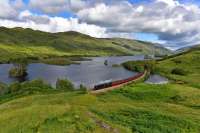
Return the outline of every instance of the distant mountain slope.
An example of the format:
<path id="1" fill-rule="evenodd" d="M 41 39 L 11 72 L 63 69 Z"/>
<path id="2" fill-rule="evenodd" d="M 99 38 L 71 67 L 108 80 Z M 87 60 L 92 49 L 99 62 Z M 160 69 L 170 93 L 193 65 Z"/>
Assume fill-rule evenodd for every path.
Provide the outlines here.
<path id="1" fill-rule="evenodd" d="M 159 45 L 146 42 L 132 40 L 124 39 L 104 39 L 94 38 L 77 32 L 69 31 L 71 32 L 55 33 L 50 33 L 38 31 L 35 31 L 31 29 L 15 28 L 11 29 L 0 27 L 0 46 L 1 56 L 5 55 L 5 58 L 12 54 L 17 55 L 35 55 L 39 56 L 48 55 L 46 56 L 53 55 L 67 55 L 71 56 L 72 55 L 91 56 L 114 55 L 122 55 L 145 54 L 150 54 L 154 53 L 158 55 L 169 54 L 170 52 L 169 50 Z"/>
<path id="2" fill-rule="evenodd" d="M 178 53 L 184 52 L 192 50 L 199 49 L 200 48 L 200 44 L 196 45 L 195 45 L 181 48 L 175 51 Z"/>

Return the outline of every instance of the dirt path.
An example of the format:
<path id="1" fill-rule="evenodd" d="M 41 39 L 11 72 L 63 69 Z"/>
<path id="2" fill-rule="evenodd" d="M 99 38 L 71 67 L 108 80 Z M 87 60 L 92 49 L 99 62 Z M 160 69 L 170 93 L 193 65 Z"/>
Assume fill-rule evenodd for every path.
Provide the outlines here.
<path id="1" fill-rule="evenodd" d="M 88 112 L 88 114 L 94 121 L 98 126 L 102 128 L 108 132 L 113 133 L 121 133 L 117 130 L 119 129 L 114 128 L 101 120 L 95 117 L 95 115 L 94 115 L 90 112 Z"/>

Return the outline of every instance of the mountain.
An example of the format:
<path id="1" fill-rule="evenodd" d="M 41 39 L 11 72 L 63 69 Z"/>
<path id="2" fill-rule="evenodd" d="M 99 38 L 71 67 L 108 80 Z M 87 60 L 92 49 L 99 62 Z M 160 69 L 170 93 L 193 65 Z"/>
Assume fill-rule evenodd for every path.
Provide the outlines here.
<path id="1" fill-rule="evenodd" d="M 200 44 L 196 45 L 195 45 L 181 48 L 175 51 L 177 53 L 186 52 L 192 50 L 199 49 L 200 48 Z"/>
<path id="2" fill-rule="evenodd" d="M 30 29 L 16 28 L 8 29 L 10 28 L 0 27 L 0 54 L 1 60 L 7 60 L 11 57 L 24 56 L 35 56 L 39 57 L 58 56 L 99 56 L 122 55 L 145 54 L 150 54 L 154 53 L 157 55 L 165 55 L 170 53 L 170 51 L 160 45 L 147 42 L 132 40 L 117 38 L 110 39 L 102 38 L 96 38 L 73 31 L 57 33 L 49 33 Z"/>

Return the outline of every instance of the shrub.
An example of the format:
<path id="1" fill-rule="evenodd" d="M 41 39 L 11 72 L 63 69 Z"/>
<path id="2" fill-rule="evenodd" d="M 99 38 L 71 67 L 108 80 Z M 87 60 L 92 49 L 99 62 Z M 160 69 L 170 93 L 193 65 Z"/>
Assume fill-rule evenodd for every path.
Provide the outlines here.
<path id="1" fill-rule="evenodd" d="M 171 73 L 177 75 L 186 75 L 186 73 L 183 69 L 179 68 L 176 68 L 172 69 Z"/>
<path id="2" fill-rule="evenodd" d="M 83 92 L 83 93 L 87 93 L 87 87 L 85 87 L 85 86 L 81 84 L 79 90 Z"/>
<path id="3" fill-rule="evenodd" d="M 21 88 L 21 84 L 17 82 L 13 83 L 8 87 L 8 89 L 9 91 L 7 92 L 11 94 L 19 92 L 19 91 Z"/>
<path id="4" fill-rule="evenodd" d="M 14 67 L 10 69 L 9 74 L 10 77 L 22 77 L 27 75 L 26 69 L 22 68 L 20 68 Z"/>
<path id="5" fill-rule="evenodd" d="M 145 69 L 151 72 L 152 73 L 154 73 L 155 69 L 155 64 L 157 63 L 153 60 L 148 60 L 146 61 L 129 61 L 122 64 L 126 69 L 133 71 L 139 72 L 143 72 Z"/>
<path id="6" fill-rule="evenodd" d="M 36 88 L 40 90 L 43 90 L 52 89 L 52 87 L 44 82 L 43 80 L 39 79 L 35 80 L 29 81 L 23 83 L 22 85 L 23 89 L 26 89 L 31 87 L 32 88 Z"/>
<path id="7" fill-rule="evenodd" d="M 177 64 L 181 64 L 183 62 L 179 59 L 173 59 L 172 61 Z"/>
<path id="8" fill-rule="evenodd" d="M 69 91 L 73 91 L 75 89 L 73 84 L 68 80 L 58 79 L 56 83 L 56 88 L 62 90 Z"/>
<path id="9" fill-rule="evenodd" d="M 6 84 L 2 83 L 0 83 L 0 96 L 5 94 L 8 93 L 8 88 Z"/>
<path id="10" fill-rule="evenodd" d="M 11 77 L 22 77 L 27 75 L 26 69 L 27 63 L 28 65 L 28 60 L 25 58 L 20 58 L 18 59 L 11 59 L 12 64 L 13 62 L 13 67 L 10 69 L 9 74 Z"/>
<path id="11" fill-rule="evenodd" d="M 126 69 L 127 69 L 131 71 L 141 72 L 144 71 L 144 65 L 140 63 L 143 63 L 139 61 L 129 61 L 122 64 Z"/>

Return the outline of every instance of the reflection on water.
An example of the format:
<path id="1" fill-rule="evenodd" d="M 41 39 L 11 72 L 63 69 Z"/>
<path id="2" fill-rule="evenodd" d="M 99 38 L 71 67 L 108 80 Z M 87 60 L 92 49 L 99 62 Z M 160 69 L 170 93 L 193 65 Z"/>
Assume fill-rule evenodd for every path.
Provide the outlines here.
<path id="1" fill-rule="evenodd" d="M 168 79 L 159 75 L 150 75 L 149 79 L 145 81 L 146 83 L 153 84 L 167 84 L 169 82 Z"/>
<path id="2" fill-rule="evenodd" d="M 18 79 L 10 78 L 8 74 L 9 70 L 10 69 L 12 65 L 8 64 L 1 64 L 0 67 L 0 81 L 7 83 L 12 83 L 12 82 L 21 80 L 22 81 L 26 80 L 41 79 L 54 86 L 55 86 L 56 82 L 58 78 L 63 79 L 68 79 L 72 81 L 75 85 L 76 86 L 80 86 L 78 85 L 82 84 L 90 88 L 102 81 L 109 80 L 117 80 L 126 78 L 134 75 L 137 73 L 126 70 L 122 67 L 112 67 L 113 64 L 120 64 L 127 61 L 136 60 L 143 60 L 144 56 L 121 56 L 119 57 L 98 57 L 90 58 L 93 60 L 89 61 L 82 61 L 81 64 L 75 65 L 75 64 L 67 66 L 48 65 L 39 63 L 29 64 L 27 69 L 28 71 L 28 75 L 26 78 L 22 79 Z M 107 60 L 107 65 L 105 65 L 105 60 Z"/>

